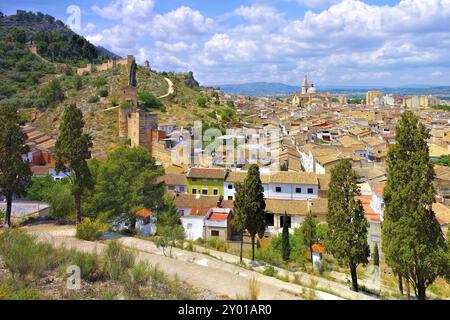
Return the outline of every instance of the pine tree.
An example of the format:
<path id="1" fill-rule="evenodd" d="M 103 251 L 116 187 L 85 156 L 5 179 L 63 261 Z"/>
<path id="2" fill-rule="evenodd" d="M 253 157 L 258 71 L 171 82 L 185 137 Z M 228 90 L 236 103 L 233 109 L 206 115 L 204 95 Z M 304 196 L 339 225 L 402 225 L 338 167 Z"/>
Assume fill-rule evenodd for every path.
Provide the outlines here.
<path id="1" fill-rule="evenodd" d="M 290 257 L 290 250 L 291 252 L 289 237 L 289 230 L 287 222 L 287 215 L 285 211 L 283 226 L 282 233 L 282 243 L 281 241 L 282 249 L 282 257 L 284 261 L 288 261 Z"/>
<path id="2" fill-rule="evenodd" d="M 374 249 L 374 253 L 373 262 L 374 266 L 379 266 L 380 263 L 379 252 L 378 244 L 376 243 L 375 242 Z"/>
<path id="3" fill-rule="evenodd" d="M 313 217 L 310 210 L 309 210 L 300 228 L 303 235 L 304 244 L 308 249 L 310 253 L 311 264 L 313 262 L 312 255 L 313 254 L 312 249 L 313 244 L 318 241 L 317 236 L 317 222 Z"/>
<path id="4" fill-rule="evenodd" d="M 247 230 L 251 237 L 252 243 L 252 260 L 254 260 L 255 240 L 256 235 L 263 236 L 265 229 L 265 219 L 264 210 L 265 212 L 264 190 L 261 183 L 259 169 L 257 165 L 251 165 L 249 169 L 246 177 L 243 183 L 236 185 L 236 194 L 234 203 L 235 207 L 234 226 L 237 230 L 241 232 L 241 263 L 242 261 L 242 254 L 243 236 L 244 230 Z"/>
<path id="5" fill-rule="evenodd" d="M 26 135 L 21 129 L 19 124 L 20 118 L 16 108 L 8 105 L 0 107 L 0 194 L 6 198 L 5 224 L 11 228 L 11 218 L 12 200 L 14 195 L 20 196 L 25 195 L 28 187 L 30 186 L 32 173 L 27 163 L 22 160 L 22 155 L 27 153 L 30 149 L 25 145 Z"/>
<path id="6" fill-rule="evenodd" d="M 399 123 L 396 128 L 396 144 L 388 150 L 388 179 L 383 194 L 385 204 L 384 219 L 382 226 L 382 245 L 386 263 L 408 283 L 412 283 L 416 296 L 421 300 L 426 299 L 426 289 L 439 275 L 443 275 L 448 267 L 448 261 L 446 253 L 447 248 L 443 234 L 432 210 L 432 206 L 436 192 L 433 185 L 434 173 L 433 165 L 429 158 L 429 152 L 427 141 L 429 134 L 426 128 L 412 112 L 404 112 Z"/>
<path id="7" fill-rule="evenodd" d="M 83 132 L 84 122 L 81 110 L 72 104 L 65 109 L 61 125 L 59 131 L 59 135 L 55 147 L 55 158 L 56 164 L 55 169 L 60 172 L 72 171 L 69 177 L 71 182 L 72 192 L 75 199 L 75 203 L 76 219 L 77 223 L 81 222 L 82 215 L 81 210 L 81 199 L 84 191 L 93 188 L 93 180 L 86 160 L 91 158 L 90 148 L 92 147 L 92 140 L 90 136 Z"/>
<path id="8" fill-rule="evenodd" d="M 331 171 L 331 180 L 329 185 L 328 198 L 328 211 L 327 220 L 329 227 L 329 231 L 326 243 L 327 251 L 331 253 L 340 263 L 345 264 L 349 267 L 354 291 L 358 291 L 357 272 L 356 272 L 358 264 L 367 264 L 370 251 L 367 241 L 368 223 L 364 216 L 364 210 L 360 201 L 354 197 L 360 195 L 360 191 L 357 181 L 357 175 L 352 169 L 350 161 L 346 160 L 341 160 Z"/>

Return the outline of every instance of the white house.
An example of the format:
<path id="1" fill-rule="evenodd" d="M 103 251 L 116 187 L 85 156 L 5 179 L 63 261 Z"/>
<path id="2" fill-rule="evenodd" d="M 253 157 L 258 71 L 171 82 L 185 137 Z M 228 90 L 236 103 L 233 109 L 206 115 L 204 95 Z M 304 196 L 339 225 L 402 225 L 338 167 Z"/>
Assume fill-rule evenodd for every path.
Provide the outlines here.
<path id="1" fill-rule="evenodd" d="M 181 219 L 183 228 L 185 232 L 186 240 L 195 240 L 199 238 L 204 238 L 204 221 L 206 213 L 202 211 L 198 212 L 193 212 L 191 211 L 189 215 L 182 216 Z"/>
<path id="2" fill-rule="evenodd" d="M 136 212 L 136 220 L 135 227 L 139 234 L 145 237 L 155 235 L 156 233 L 156 225 L 157 221 L 156 214 L 149 210 L 144 208 Z"/>
<path id="3" fill-rule="evenodd" d="M 265 199 L 301 200 L 315 199 L 318 197 L 319 183 L 316 174 L 312 173 L 278 171 L 280 172 L 273 172 L 261 173 L 261 180 L 264 190 Z M 229 200 L 234 200 L 235 188 L 235 182 L 241 182 L 245 179 L 247 172 L 245 171 L 231 171 L 227 176 L 224 182 L 224 199 Z"/>

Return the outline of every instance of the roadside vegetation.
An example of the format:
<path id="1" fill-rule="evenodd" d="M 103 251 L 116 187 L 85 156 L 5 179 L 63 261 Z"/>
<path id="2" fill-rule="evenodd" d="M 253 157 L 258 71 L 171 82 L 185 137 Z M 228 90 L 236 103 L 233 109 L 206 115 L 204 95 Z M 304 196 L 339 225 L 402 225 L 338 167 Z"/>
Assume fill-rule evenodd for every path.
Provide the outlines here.
<path id="1" fill-rule="evenodd" d="M 195 299 L 198 293 L 190 287 L 176 279 L 171 281 L 157 266 L 153 266 L 137 261 L 135 253 L 122 247 L 119 243 L 113 241 L 108 244 L 103 254 L 84 253 L 64 248 L 55 248 L 23 232 L 15 230 L 8 230 L 0 233 L 0 299 L 80 299 Z M 80 267 L 81 275 L 81 288 L 77 290 L 71 290 L 67 288 L 66 280 L 71 275 L 67 273 L 67 268 L 73 265 Z"/>

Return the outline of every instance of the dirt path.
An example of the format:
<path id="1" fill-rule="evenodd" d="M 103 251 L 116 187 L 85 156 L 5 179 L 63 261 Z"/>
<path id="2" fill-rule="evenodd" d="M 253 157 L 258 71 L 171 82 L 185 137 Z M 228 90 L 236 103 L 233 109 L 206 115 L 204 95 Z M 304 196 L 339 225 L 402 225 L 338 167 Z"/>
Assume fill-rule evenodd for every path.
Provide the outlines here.
<path id="1" fill-rule="evenodd" d="M 346 285 L 301 272 L 292 273 L 282 269 L 278 269 L 278 274 L 283 277 L 288 277 L 292 282 L 296 276 L 300 281 L 301 285 L 283 281 L 273 277 L 265 276 L 258 272 L 246 269 L 238 265 L 239 260 L 237 256 L 196 246 L 195 252 L 174 248 L 172 252 L 173 258 L 165 256 L 161 248 L 156 247 L 153 242 L 133 237 L 122 237 L 117 240 L 127 247 L 136 250 L 139 258 L 155 265 L 159 265 L 170 276 L 176 276 L 180 279 L 189 283 L 195 287 L 209 290 L 220 296 L 227 296 L 234 299 L 238 295 L 242 296 L 248 294 L 248 284 L 250 279 L 256 278 L 261 286 L 260 299 L 300 299 L 311 294 L 316 299 L 330 300 L 347 299 L 357 299 L 361 300 L 374 299 L 373 297 L 351 291 Z M 57 246 L 63 245 L 80 250 L 90 252 L 104 250 L 105 243 L 82 241 L 74 238 L 75 231 L 73 227 L 67 226 L 58 226 L 46 224 L 26 227 L 24 229 Z M 261 266 L 254 266 L 256 270 L 261 271 L 265 268 Z M 338 295 L 330 294 L 335 291 Z M 246 260 L 248 266 L 251 261 Z"/>
<path id="2" fill-rule="evenodd" d="M 167 82 L 169 86 L 168 88 L 168 92 L 165 94 L 159 97 L 159 99 L 167 97 L 172 94 L 174 93 L 173 82 L 168 78 L 166 77 L 164 78 L 166 82 Z"/>
<path id="3" fill-rule="evenodd" d="M 137 256 L 138 260 L 145 261 L 153 265 L 157 265 L 167 274 L 172 277 L 177 277 L 181 280 L 186 282 L 197 288 L 209 290 L 219 296 L 223 296 L 235 299 L 238 295 L 243 296 L 248 294 L 248 280 L 255 276 L 260 284 L 260 293 L 259 298 L 263 300 L 286 299 L 286 300 L 301 299 L 301 289 L 279 280 L 271 278 L 271 281 L 266 281 L 266 277 L 254 272 L 239 267 L 230 265 L 229 271 L 206 266 L 201 260 L 194 263 L 177 259 L 170 258 L 165 256 L 144 251 L 137 249 Z M 85 252 L 96 252 L 101 253 L 106 247 L 105 243 L 79 240 L 73 237 L 74 232 L 73 228 L 43 225 L 24 227 L 25 230 L 38 236 L 38 238 L 49 243 L 57 247 L 63 246 Z M 145 241 L 151 247 L 151 242 Z M 126 245 L 126 241 L 121 240 Z"/>

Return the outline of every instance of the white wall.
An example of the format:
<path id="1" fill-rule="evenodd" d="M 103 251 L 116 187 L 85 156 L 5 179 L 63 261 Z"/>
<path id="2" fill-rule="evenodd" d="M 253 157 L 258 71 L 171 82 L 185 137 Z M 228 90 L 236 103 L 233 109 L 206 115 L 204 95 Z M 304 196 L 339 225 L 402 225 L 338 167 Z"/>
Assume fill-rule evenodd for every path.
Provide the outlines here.
<path id="1" fill-rule="evenodd" d="M 318 185 L 289 184 L 283 184 L 262 184 L 264 191 L 264 197 L 268 199 L 274 199 L 297 200 L 301 200 L 314 199 L 318 197 Z M 230 195 L 234 198 L 235 191 L 234 187 L 234 183 L 228 182 L 224 182 L 224 198 L 226 201 Z M 313 194 L 308 194 L 308 188 L 313 188 Z M 301 188 L 302 193 L 296 193 L 296 188 Z M 281 187 L 281 192 L 276 192 L 276 187 Z M 233 189 L 228 189 L 229 184 L 233 184 Z"/>
<path id="2" fill-rule="evenodd" d="M 181 218 L 184 231 L 185 229 L 186 240 L 195 240 L 199 238 L 203 238 L 204 217 L 194 216 L 184 216 Z"/>

